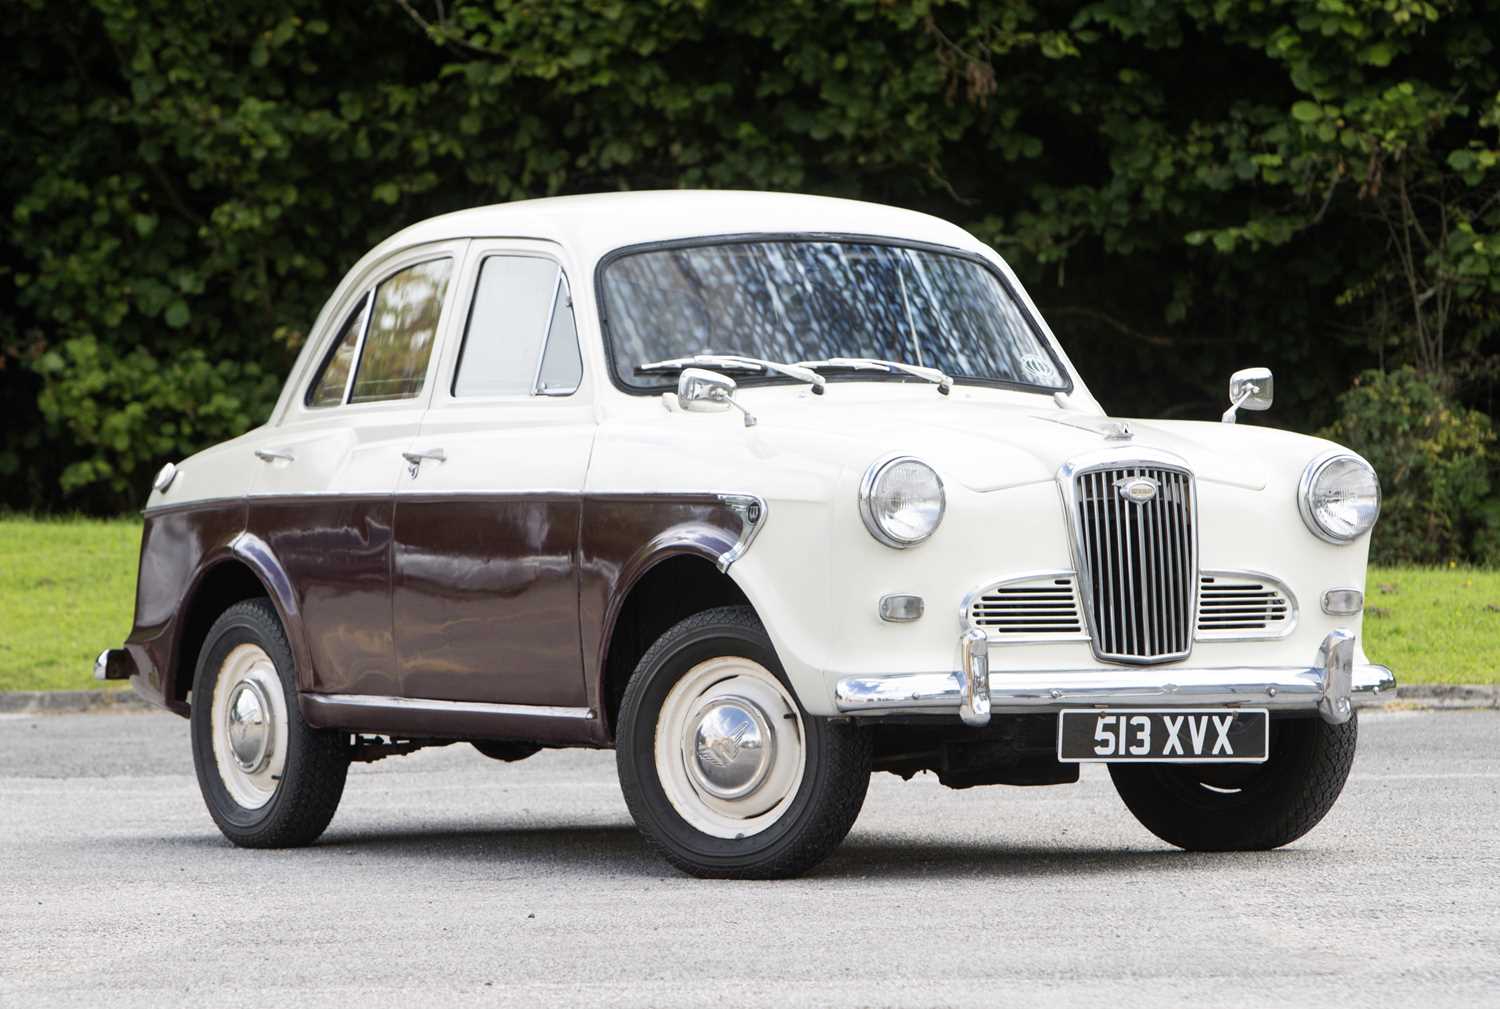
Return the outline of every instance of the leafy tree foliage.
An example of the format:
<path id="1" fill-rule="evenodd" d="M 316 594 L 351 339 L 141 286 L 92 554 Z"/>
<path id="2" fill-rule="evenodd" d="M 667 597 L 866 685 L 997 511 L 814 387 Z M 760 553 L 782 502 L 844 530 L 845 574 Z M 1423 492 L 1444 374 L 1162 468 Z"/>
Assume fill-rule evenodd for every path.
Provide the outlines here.
<path id="1" fill-rule="evenodd" d="M 1339 419 L 1323 434 L 1362 453 L 1382 476 L 1382 513 L 1371 548 L 1378 563 L 1401 561 L 1437 564 L 1465 555 L 1470 543 L 1487 532 L 1486 499 L 1490 492 L 1491 449 L 1496 438 L 1490 416 L 1455 405 L 1411 366 L 1388 372 L 1366 371 L 1339 400 Z"/>
<path id="2" fill-rule="evenodd" d="M 462 206 L 571 192 L 685 186 L 796 190 L 872 199 L 931 211 L 972 229 L 1013 261 L 1106 406 L 1118 413 L 1211 418 L 1222 405 L 1224 377 L 1238 364 L 1270 364 L 1283 380 L 1274 422 L 1310 431 L 1336 420 L 1335 398 L 1363 368 L 1411 365 L 1453 402 L 1492 413 L 1500 299 L 1500 16 L 1483 0 L 1111 0 L 1059 6 L 1014 0 L 383 0 L 374 4 L 101 0 L 71 5 L 17 0 L 0 26 L 6 150 L 0 181 L 12 217 L 0 243 L 0 465 L 6 505 L 111 510 L 135 505 L 155 465 L 255 423 L 271 405 L 277 381 L 339 273 L 379 238 L 416 219 Z"/>

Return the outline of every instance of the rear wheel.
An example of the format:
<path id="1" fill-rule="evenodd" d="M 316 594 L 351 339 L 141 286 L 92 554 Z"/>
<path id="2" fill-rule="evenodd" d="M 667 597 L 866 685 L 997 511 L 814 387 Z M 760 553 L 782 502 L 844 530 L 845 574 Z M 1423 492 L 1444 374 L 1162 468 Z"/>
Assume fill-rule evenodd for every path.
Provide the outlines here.
<path id="1" fill-rule="evenodd" d="M 1112 764 L 1108 766 L 1117 791 L 1128 808 L 1147 829 L 1166 842 L 1190 851 L 1245 851 L 1273 849 L 1292 842 L 1310 831 L 1328 812 L 1342 791 L 1356 751 L 1357 715 L 1342 725 L 1331 725 L 1319 718 L 1273 720 L 1269 759 L 1261 764 Z"/>
<path id="2" fill-rule="evenodd" d="M 764 628 L 749 607 L 721 607 L 689 617 L 666 632 L 641 659 L 624 695 L 617 728 L 616 754 L 622 789 L 634 819 L 649 843 L 676 866 L 697 876 L 724 878 L 780 878 L 798 875 L 826 857 L 846 835 L 862 806 L 870 775 L 869 739 L 859 727 L 807 716 L 793 696 Z"/>
<path id="3" fill-rule="evenodd" d="M 201 792 L 216 824 L 229 840 L 242 847 L 269 848 L 309 845 L 324 831 L 337 809 L 345 783 L 350 756 L 347 736 L 313 729 L 304 722 L 297 706 L 293 656 L 276 612 L 266 599 L 238 602 L 223 613 L 209 631 L 201 651 L 193 684 L 191 727 L 194 761 Z"/>

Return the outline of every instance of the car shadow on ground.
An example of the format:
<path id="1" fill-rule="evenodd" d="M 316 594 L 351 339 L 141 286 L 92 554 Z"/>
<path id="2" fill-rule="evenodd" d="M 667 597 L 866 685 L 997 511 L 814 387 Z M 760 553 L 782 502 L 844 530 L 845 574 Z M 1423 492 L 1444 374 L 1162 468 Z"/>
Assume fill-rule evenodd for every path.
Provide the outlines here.
<path id="1" fill-rule="evenodd" d="M 1315 850 L 1295 849 L 1250 853 L 1196 854 L 1165 848 L 1037 845 L 1009 843 L 1002 839 L 981 843 L 946 843 L 867 833 L 852 837 L 804 878 L 830 880 L 871 878 L 890 879 L 1073 877 L 1084 875 L 1136 875 L 1153 872 L 1220 872 L 1229 867 L 1306 868 L 1321 855 Z M 438 824 L 393 829 L 341 830 L 336 825 L 312 848 L 268 854 L 314 861 L 357 854 L 361 859 L 473 865 L 492 873 L 496 868 L 526 872 L 528 862 L 547 871 L 648 878 L 670 877 L 677 872 L 650 850 L 632 825 L 620 824 L 569 827 L 513 826 L 459 829 Z M 230 844 L 216 833 L 171 839 L 177 844 L 228 849 Z"/>

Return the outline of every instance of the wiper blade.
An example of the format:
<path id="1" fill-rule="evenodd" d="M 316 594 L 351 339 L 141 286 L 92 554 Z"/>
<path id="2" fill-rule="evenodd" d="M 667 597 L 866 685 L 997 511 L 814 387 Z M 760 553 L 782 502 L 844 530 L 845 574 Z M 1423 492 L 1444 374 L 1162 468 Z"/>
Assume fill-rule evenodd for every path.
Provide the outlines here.
<path id="1" fill-rule="evenodd" d="M 756 370 L 783 375 L 813 385 L 815 393 L 822 394 L 827 379 L 808 367 L 739 355 L 698 354 L 637 365 L 635 369 L 637 373 L 656 371 L 675 370 L 697 366 L 711 368 L 749 370 Z"/>
<path id="2" fill-rule="evenodd" d="M 906 374 L 937 384 L 940 392 L 945 395 L 949 394 L 953 385 L 953 379 L 940 370 L 886 359 L 837 357 L 824 360 L 798 362 L 799 366 L 807 369 L 830 368 L 845 368 L 853 370 L 884 370 L 888 372 Z"/>

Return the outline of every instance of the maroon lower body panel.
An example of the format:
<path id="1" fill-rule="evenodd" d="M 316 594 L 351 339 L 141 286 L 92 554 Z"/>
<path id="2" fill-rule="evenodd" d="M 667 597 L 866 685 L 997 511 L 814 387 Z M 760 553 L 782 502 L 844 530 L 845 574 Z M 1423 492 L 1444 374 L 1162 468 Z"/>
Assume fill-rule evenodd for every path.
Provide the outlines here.
<path id="1" fill-rule="evenodd" d="M 135 688 L 145 697 L 185 716 L 188 710 L 174 677 L 184 670 L 189 678 L 196 655 L 178 656 L 184 611 L 190 603 L 190 587 L 198 583 L 205 569 L 230 553 L 230 544 L 245 526 L 246 506 L 242 500 L 208 501 L 187 507 L 162 507 L 147 514 L 143 525 L 133 627 L 125 645 L 137 669 Z"/>
<path id="2" fill-rule="evenodd" d="M 581 506 L 577 495 L 536 494 L 510 496 L 474 494 L 404 495 L 397 496 L 391 582 L 394 635 L 401 677 L 400 693 L 406 697 L 529 705 L 587 705 L 579 640 L 577 549 Z"/>
<path id="3" fill-rule="evenodd" d="M 393 502 L 389 496 L 361 497 L 315 496 L 296 498 L 251 498 L 248 519 L 249 531 L 268 545 L 296 596 L 311 669 L 300 671 L 299 683 L 321 692 L 390 695 L 402 693 L 391 630 L 390 575 Z"/>

